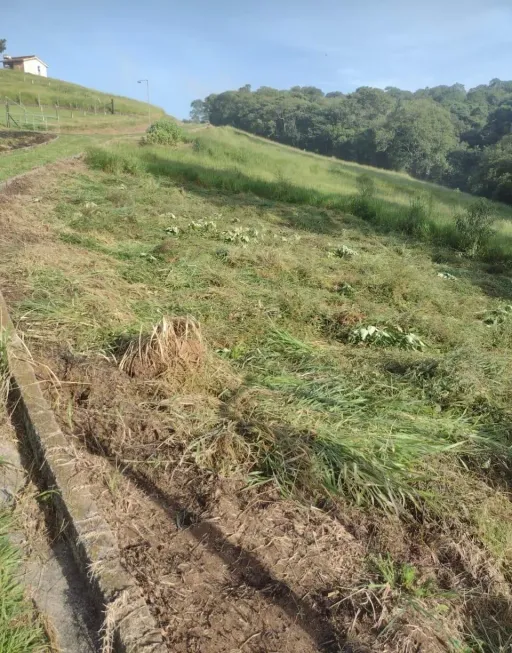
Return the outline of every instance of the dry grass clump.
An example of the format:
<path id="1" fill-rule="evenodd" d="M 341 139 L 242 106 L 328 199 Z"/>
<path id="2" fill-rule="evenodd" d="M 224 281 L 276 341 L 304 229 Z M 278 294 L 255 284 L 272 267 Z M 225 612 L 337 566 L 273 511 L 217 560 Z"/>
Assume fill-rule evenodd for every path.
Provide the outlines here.
<path id="1" fill-rule="evenodd" d="M 9 379 L 7 355 L 7 332 L 3 329 L 0 323 L 0 423 L 1 423 L 7 401 L 9 388 Z"/>
<path id="2" fill-rule="evenodd" d="M 160 323 L 153 328 L 150 334 L 145 335 L 141 334 L 129 343 L 119 363 L 120 368 L 131 376 L 147 379 L 160 379 L 173 384 L 179 383 L 192 376 L 196 376 L 203 367 L 206 359 L 206 347 L 203 341 L 199 323 L 193 318 L 189 316 L 183 317 L 175 316 L 173 317 L 163 317 Z"/>

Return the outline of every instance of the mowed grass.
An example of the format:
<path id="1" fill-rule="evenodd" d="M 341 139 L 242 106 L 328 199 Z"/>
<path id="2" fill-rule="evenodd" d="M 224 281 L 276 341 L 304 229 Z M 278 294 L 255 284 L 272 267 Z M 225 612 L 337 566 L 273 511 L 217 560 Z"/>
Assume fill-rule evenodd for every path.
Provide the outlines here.
<path id="1" fill-rule="evenodd" d="M 420 249 L 399 240 L 386 243 L 359 220 L 330 211 L 263 202 L 253 197 L 213 196 L 201 184 L 182 189 L 164 177 L 143 171 L 152 152 L 133 146 L 103 150 L 101 164 L 111 175 L 88 176 L 63 194 L 57 210 L 61 241 L 71 248 L 100 258 L 102 273 L 95 266 L 82 281 L 72 268 L 61 271 L 50 266 L 31 271 L 32 297 L 22 305 L 34 320 L 39 316 L 64 332 L 70 327 L 77 348 L 106 349 L 119 333 L 154 325 L 163 314 L 190 314 L 201 320 L 215 350 L 237 370 L 249 375 L 251 391 L 262 394 L 258 406 L 268 405 L 260 420 L 280 418 L 294 436 L 276 443 L 286 449 L 271 454 L 285 462 L 293 448 L 300 447 L 315 458 L 311 468 L 283 469 L 267 458 L 268 467 L 250 470 L 263 479 L 274 477 L 286 492 L 314 490 L 308 483 L 319 483 L 313 493 L 349 493 L 357 503 L 374 503 L 399 512 L 424 499 L 435 510 L 425 483 L 432 473 L 421 461 L 435 455 L 455 460 L 470 456 L 477 460 L 492 455 L 503 461 L 508 457 L 506 427 L 494 424 L 494 399 L 480 397 L 490 376 L 505 379 L 495 345 L 500 339 L 482 317 L 502 306 L 501 300 L 485 297 L 476 284 L 495 283 L 496 293 L 507 287 L 506 280 L 485 279 L 476 269 L 464 269 L 456 257 L 451 266 L 433 264 Z M 393 341 L 376 346 L 363 344 L 360 329 L 367 326 L 418 337 L 425 349 Z M 485 379 L 478 383 L 463 362 L 472 343 L 476 358 L 484 356 Z M 435 360 L 437 373 L 423 372 L 422 363 L 445 354 L 449 361 Z M 471 418 L 468 414 L 468 401 L 486 404 Z M 497 328 L 508 343 L 508 317 Z M 88 294 L 85 290 L 91 282 L 106 290 Z M 248 459 L 260 457 L 258 437 Z M 388 373 L 387 365 L 396 363 L 401 373 Z M 169 165 L 183 153 L 170 152 Z M 447 380 L 459 367 L 461 377 Z M 95 152 L 90 163 L 98 165 L 99 155 Z M 437 274 L 455 275 L 456 282 Z M 348 378 L 345 367 L 354 365 Z"/>
<path id="2" fill-rule="evenodd" d="M 489 273 L 485 264 L 458 254 L 440 241 L 421 241 L 342 211 L 357 186 L 345 165 L 250 141 L 229 130 L 208 130 L 175 150 L 122 145 L 88 152 L 89 169 L 66 180 L 37 219 L 48 225 L 44 242 L 6 248 L 0 271 L 16 299 L 10 308 L 26 331 L 27 342 L 63 346 L 87 355 L 115 354 L 120 338 L 148 332 L 165 316 L 193 316 L 199 323 L 211 356 L 206 373 L 171 393 L 194 398 L 194 413 L 176 424 L 175 437 L 186 441 L 186 457 L 205 469 L 242 479 L 248 484 L 278 487 L 285 496 L 345 515 L 371 515 L 380 526 L 397 521 L 426 540 L 440 563 L 431 563 L 442 586 L 444 564 L 460 570 L 452 584 L 462 625 L 457 640 L 443 639 L 448 651 L 506 651 L 512 637 L 509 595 L 512 531 L 509 485 L 512 379 L 512 284 L 507 275 Z M 380 198 L 400 210 L 412 180 L 386 175 L 376 181 Z M 441 191 L 435 198 L 436 220 L 448 222 L 456 204 Z M 451 614 L 444 595 L 439 595 L 439 614 Z M 389 617 L 382 637 L 392 637 L 395 620 Z M 484 608 L 484 596 L 504 610 Z M 446 557 L 453 543 L 456 560 Z M 496 207 L 505 220 L 509 209 Z"/>
<path id="3" fill-rule="evenodd" d="M 14 151 L 2 154 L 0 154 L 0 182 L 37 167 L 52 163 L 60 159 L 77 154 L 84 151 L 89 146 L 99 143 L 113 137 L 97 135 L 63 135 L 57 139 L 48 143 L 31 149 Z"/>
<path id="4" fill-rule="evenodd" d="M 411 232 L 411 215 L 419 201 L 425 216 L 425 224 L 417 235 L 429 243 L 458 247 L 460 238 L 455 229 L 455 217 L 470 206 L 476 199 L 472 196 L 415 180 L 405 175 L 342 162 L 267 142 L 228 128 L 204 130 L 192 136 L 194 146 L 179 149 L 170 157 L 162 157 L 158 150 L 147 150 L 138 157 L 142 168 L 157 176 L 170 177 L 183 182 L 192 182 L 227 193 L 250 192 L 262 198 L 299 205 L 354 212 L 354 196 L 357 192 L 359 179 L 363 174 L 370 176 L 375 187 L 374 214 L 368 219 L 382 231 Z M 512 260 L 512 208 L 495 202 L 491 207 L 496 219 L 496 231 L 481 256 L 489 261 Z M 118 156 L 124 156 L 121 149 Z"/>

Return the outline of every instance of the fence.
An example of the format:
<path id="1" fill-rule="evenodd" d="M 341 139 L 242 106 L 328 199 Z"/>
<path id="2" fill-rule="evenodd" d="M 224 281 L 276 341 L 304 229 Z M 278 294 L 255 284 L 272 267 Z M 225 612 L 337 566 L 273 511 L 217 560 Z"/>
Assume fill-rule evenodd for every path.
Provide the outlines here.
<path id="1" fill-rule="evenodd" d="M 7 128 L 13 127 L 36 130 L 53 131 L 60 131 L 60 120 L 57 111 L 55 116 L 48 116 L 42 112 L 38 113 L 32 113 L 27 111 L 26 107 L 10 100 L 6 97 L 6 118 L 5 120 Z"/>

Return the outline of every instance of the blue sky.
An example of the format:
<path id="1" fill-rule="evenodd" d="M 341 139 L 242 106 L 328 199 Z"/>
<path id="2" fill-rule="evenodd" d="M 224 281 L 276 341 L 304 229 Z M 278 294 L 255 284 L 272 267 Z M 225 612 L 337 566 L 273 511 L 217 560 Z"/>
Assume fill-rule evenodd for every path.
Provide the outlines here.
<path id="1" fill-rule="evenodd" d="M 294 0 L 183 0 L 179 1 L 141 0 L 27 0 L 6 3 L 1 12 L 0 37 L 7 38 L 9 55 L 36 54 L 49 64 L 51 76 L 109 92 L 143 98 L 145 91 L 136 79 L 150 78 L 152 101 L 178 117 L 187 117 L 191 100 L 249 83 L 255 88 L 262 85 L 286 88 L 295 85 L 315 85 L 327 92 L 337 90 L 348 92 L 364 84 L 383 88 L 390 85 L 408 89 L 460 82 L 469 87 L 497 78 L 512 78 L 512 0 Z"/>

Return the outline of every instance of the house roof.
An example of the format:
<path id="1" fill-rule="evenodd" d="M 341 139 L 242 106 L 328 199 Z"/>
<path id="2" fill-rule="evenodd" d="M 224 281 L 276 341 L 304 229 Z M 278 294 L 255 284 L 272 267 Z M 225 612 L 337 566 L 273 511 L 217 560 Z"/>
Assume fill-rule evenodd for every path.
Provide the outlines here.
<path id="1" fill-rule="evenodd" d="M 36 55 L 14 56 L 4 55 L 4 61 L 19 61 L 30 60 L 34 59 L 38 61 L 47 67 L 48 67 L 47 64 L 38 57 Z"/>

